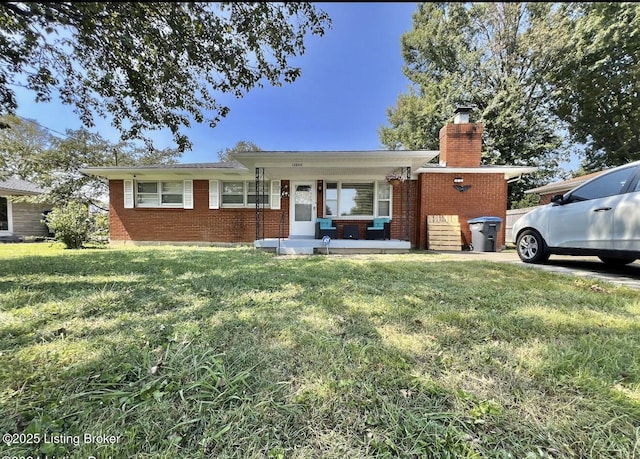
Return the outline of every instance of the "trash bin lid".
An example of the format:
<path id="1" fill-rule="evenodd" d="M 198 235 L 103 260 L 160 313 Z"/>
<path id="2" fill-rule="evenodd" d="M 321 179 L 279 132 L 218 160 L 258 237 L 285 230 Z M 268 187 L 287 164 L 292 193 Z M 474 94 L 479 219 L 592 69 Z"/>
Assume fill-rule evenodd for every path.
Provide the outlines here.
<path id="1" fill-rule="evenodd" d="M 502 223 L 502 218 L 494 216 L 481 216 L 483 217 L 479 217 L 472 219 L 468 220 L 469 225 L 470 224 L 476 223 L 497 222 Z"/>

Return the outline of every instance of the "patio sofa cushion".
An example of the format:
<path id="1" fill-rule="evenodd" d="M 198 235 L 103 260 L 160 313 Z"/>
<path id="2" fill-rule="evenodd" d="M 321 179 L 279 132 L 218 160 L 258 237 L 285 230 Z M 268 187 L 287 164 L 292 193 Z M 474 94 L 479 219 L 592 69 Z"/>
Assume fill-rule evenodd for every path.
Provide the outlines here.
<path id="1" fill-rule="evenodd" d="M 322 229 L 337 229 L 333 225 L 332 219 L 328 218 L 317 218 L 317 222 L 319 223 L 319 228 Z"/>
<path id="2" fill-rule="evenodd" d="M 366 231 L 367 239 L 391 239 L 390 222 L 390 218 L 386 217 L 377 217 L 379 218 L 374 218 L 372 226 L 367 226 Z"/>
<path id="3" fill-rule="evenodd" d="M 387 217 L 381 217 L 377 218 L 373 218 L 373 225 L 368 227 L 367 228 L 367 229 L 374 230 L 378 229 L 380 230 L 384 229 L 384 227 L 385 223 L 389 223 L 390 219 Z"/>

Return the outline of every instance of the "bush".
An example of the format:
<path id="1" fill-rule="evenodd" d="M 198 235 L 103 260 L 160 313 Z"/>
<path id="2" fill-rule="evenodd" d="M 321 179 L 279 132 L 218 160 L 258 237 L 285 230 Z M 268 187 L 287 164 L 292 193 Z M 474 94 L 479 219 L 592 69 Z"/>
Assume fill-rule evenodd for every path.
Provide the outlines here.
<path id="1" fill-rule="evenodd" d="M 90 235 L 89 239 L 92 243 L 101 244 L 108 242 L 109 236 L 109 214 L 106 212 L 96 212 L 91 214 L 92 232 Z"/>
<path id="2" fill-rule="evenodd" d="M 67 248 L 74 249 L 82 248 L 84 243 L 88 242 L 92 229 L 92 225 L 87 206 L 77 202 L 70 202 L 63 206 L 54 208 L 51 212 L 47 214 L 45 222 L 56 240 L 64 243 Z"/>

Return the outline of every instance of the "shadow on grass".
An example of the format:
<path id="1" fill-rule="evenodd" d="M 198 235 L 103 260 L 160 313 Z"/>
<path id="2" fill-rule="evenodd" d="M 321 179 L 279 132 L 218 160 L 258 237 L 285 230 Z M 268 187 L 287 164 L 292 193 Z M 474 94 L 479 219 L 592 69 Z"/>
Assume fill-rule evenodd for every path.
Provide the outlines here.
<path id="1" fill-rule="evenodd" d="M 637 357 L 631 351 L 640 334 L 637 322 L 622 327 L 619 322 L 634 317 L 628 306 L 640 296 L 623 290 L 607 302 L 582 287 L 544 273 L 479 264 L 354 263 L 318 257 L 276 261 L 273 257 L 254 251 L 147 251 L 89 253 L 82 250 L 52 262 L 49 258 L 25 257 L 1 274 L 0 295 L 26 289 L 37 294 L 38 304 L 29 304 L 29 296 L 16 295 L 5 315 L 51 302 L 60 306 L 56 314 L 24 314 L 21 329 L 0 326 L 0 379 L 4 385 L 0 406 L 6 415 L 0 424 L 6 432 L 38 428 L 69 433 L 106 429 L 110 433 L 124 432 L 127 441 L 108 449 L 121 455 L 160 454 L 164 457 L 259 456 L 296 453 L 300 457 L 377 456 L 470 457 L 474 454 L 523 457 L 537 449 L 580 457 L 592 449 L 607 458 L 607 438 L 588 436 L 594 425 L 608 418 L 607 428 L 621 438 L 614 446 L 631 452 L 638 404 L 614 385 L 632 388 L 639 383 Z M 531 404 L 544 392 L 563 404 L 528 420 L 518 403 Z M 534 348 L 535 362 L 525 361 L 512 350 Z M 498 391 L 491 397 L 483 387 L 463 381 L 475 377 Z M 85 444 L 77 453 L 92 452 Z M 24 286 L 15 278 L 27 275 Z"/>

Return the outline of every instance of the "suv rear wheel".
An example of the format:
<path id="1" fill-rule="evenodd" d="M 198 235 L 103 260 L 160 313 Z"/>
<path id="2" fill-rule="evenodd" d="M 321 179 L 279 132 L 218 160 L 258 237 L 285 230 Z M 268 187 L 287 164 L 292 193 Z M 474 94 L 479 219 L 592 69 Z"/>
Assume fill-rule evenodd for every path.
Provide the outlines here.
<path id="1" fill-rule="evenodd" d="M 522 232 L 518 237 L 516 243 L 516 248 L 518 255 L 523 262 L 528 263 L 543 263 L 548 260 L 549 254 L 546 250 L 546 245 L 544 240 L 542 237 L 537 231 L 529 229 Z"/>

